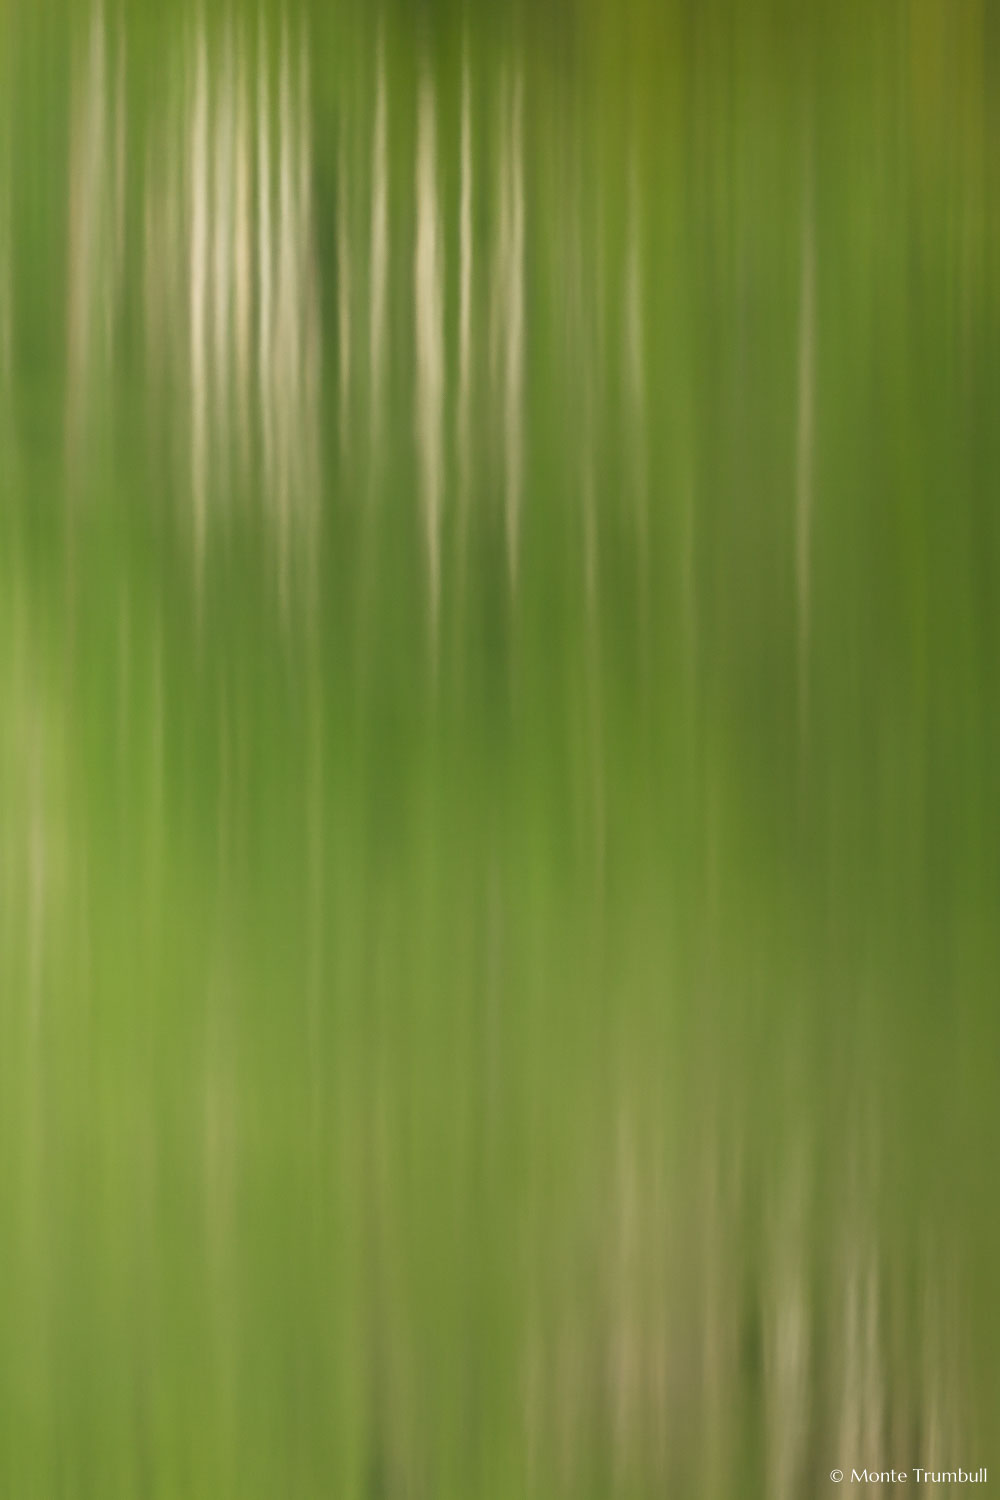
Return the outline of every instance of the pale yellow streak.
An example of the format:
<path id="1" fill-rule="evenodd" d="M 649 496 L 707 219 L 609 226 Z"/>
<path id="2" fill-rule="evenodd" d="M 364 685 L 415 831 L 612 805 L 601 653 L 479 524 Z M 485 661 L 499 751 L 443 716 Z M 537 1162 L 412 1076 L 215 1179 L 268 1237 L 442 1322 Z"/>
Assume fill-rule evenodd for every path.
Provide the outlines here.
<path id="1" fill-rule="evenodd" d="M 840 1325 L 843 1342 L 843 1384 L 839 1439 L 843 1453 L 879 1453 L 884 1434 L 884 1386 L 882 1364 L 879 1288 L 877 1262 L 873 1249 L 865 1245 L 857 1233 L 848 1246 L 844 1290 L 844 1302 Z"/>
<path id="2" fill-rule="evenodd" d="M 160 263 L 163 229 L 159 204 L 153 178 L 152 153 L 148 143 L 145 161 L 143 199 L 143 287 L 145 336 L 148 356 L 154 372 L 158 374 L 162 359 L 162 323 L 161 308 L 163 271 Z"/>
<path id="3" fill-rule="evenodd" d="M 194 90 L 190 125 L 189 330 L 189 351 L 192 447 L 192 492 L 196 564 L 200 574 L 205 545 L 207 464 L 207 320 L 210 218 L 209 201 L 209 112 L 207 42 L 202 21 L 196 35 Z"/>
<path id="4" fill-rule="evenodd" d="M 771 1253 L 768 1280 L 764 1288 L 763 1329 L 765 1393 L 768 1437 L 769 1491 L 779 1500 L 790 1500 L 801 1492 L 811 1394 L 809 1385 L 810 1317 L 804 1246 L 805 1207 L 803 1186 L 804 1172 L 792 1173 Z"/>
<path id="5" fill-rule="evenodd" d="M 91 21 L 87 62 L 82 83 L 75 86 L 71 120 L 69 175 L 68 320 L 68 397 L 71 438 L 75 437 L 88 382 L 88 370 L 94 354 L 94 303 L 100 298 L 101 238 L 106 196 L 104 172 L 107 133 L 105 87 L 106 50 L 102 9 L 96 8 Z"/>
<path id="6" fill-rule="evenodd" d="M 385 71 L 384 42 L 380 39 L 377 66 L 376 101 L 372 148 L 371 277 L 370 319 L 369 323 L 371 440 L 374 461 L 378 462 L 378 447 L 380 440 L 386 346 L 386 307 L 389 263 L 387 138 L 387 91 Z"/>
<path id="7" fill-rule="evenodd" d="M 594 372 L 596 359 L 590 315 L 596 296 L 586 282 L 583 247 L 585 240 L 580 169 L 577 165 L 565 219 L 566 252 L 565 259 L 568 286 L 567 311 L 570 322 L 567 343 L 577 387 L 581 429 L 579 435 L 579 485 L 583 556 L 584 589 L 590 637 L 593 644 L 597 625 L 598 551 L 597 540 L 597 513 L 594 441 L 597 403 Z M 596 685 L 597 678 L 592 670 L 591 681 Z"/>
<path id="8" fill-rule="evenodd" d="M 300 37 L 298 67 L 296 137 L 297 191 L 298 223 L 303 262 L 309 259 L 311 247 L 312 223 L 312 144 L 310 120 L 311 116 L 311 97 L 309 75 L 309 48 L 307 34 L 304 29 Z"/>
<path id="9" fill-rule="evenodd" d="M 298 176 L 296 160 L 296 135 L 293 118 L 291 69 L 287 35 L 283 39 L 280 67 L 279 103 L 279 206 L 276 323 L 275 332 L 277 365 L 280 376 L 280 388 L 277 394 L 283 404 L 286 420 L 289 408 L 294 411 L 298 398 L 299 360 L 299 261 L 301 234 L 297 198 Z"/>
<path id="10" fill-rule="evenodd" d="M 509 275 L 508 260 L 510 209 L 508 188 L 509 174 L 507 163 L 508 148 L 506 118 L 506 78 L 502 75 L 500 83 L 500 110 L 498 156 L 497 205 L 497 229 L 491 256 L 491 274 L 489 320 L 489 366 L 492 397 L 496 399 L 499 390 L 505 308 Z"/>
<path id="11" fill-rule="evenodd" d="M 416 197 L 417 219 L 414 272 L 416 339 L 416 431 L 421 480 L 420 486 L 429 582 L 432 641 L 436 647 L 440 584 L 440 516 L 443 484 L 442 463 L 442 422 L 444 390 L 442 252 L 437 200 L 435 103 L 432 83 L 426 76 L 421 82 L 418 107 L 416 174 Z"/>
<path id="12" fill-rule="evenodd" d="M 167 149 L 163 157 L 163 178 L 158 218 L 163 240 L 157 251 L 157 280 L 165 322 L 164 333 L 167 352 L 177 366 L 182 367 L 187 357 L 187 267 L 185 240 L 187 221 L 186 186 L 187 150 L 183 132 L 187 129 L 186 106 L 182 100 L 177 110 L 181 138 L 175 139 L 173 130 L 164 130 L 163 134 Z"/>
<path id="13" fill-rule="evenodd" d="M 470 428 L 472 329 L 472 279 L 473 273 L 471 113 L 469 68 L 467 55 L 463 63 L 460 151 L 459 288 L 459 332 L 457 418 L 458 444 L 458 479 L 459 501 L 464 513 L 469 503 L 470 469 Z"/>
<path id="14" fill-rule="evenodd" d="M 299 400 L 299 349 L 296 181 L 289 50 L 286 30 L 282 42 L 279 78 L 279 203 L 275 334 L 273 350 L 274 366 L 273 398 L 277 439 L 276 505 L 279 534 L 279 572 L 283 597 L 287 598 L 287 580 L 290 510 L 295 489 L 296 441 L 295 425 Z"/>
<path id="15" fill-rule="evenodd" d="M 127 128 L 125 83 L 126 77 L 126 48 L 124 30 L 119 27 L 115 105 L 115 168 L 114 243 L 114 279 L 116 293 L 124 273 L 126 208 Z"/>
<path id="16" fill-rule="evenodd" d="M 507 204 L 505 218 L 508 237 L 505 253 L 506 294 L 504 311 L 505 331 L 504 428 L 505 462 L 505 514 L 509 576 L 512 589 L 516 586 L 518 568 L 523 477 L 523 399 L 524 309 L 523 267 L 524 251 L 524 209 L 522 107 L 523 85 L 519 74 L 513 86 L 508 142 L 505 161 L 508 176 L 503 195 Z"/>
<path id="17" fill-rule="evenodd" d="M 307 36 L 303 31 L 300 48 L 297 156 L 298 166 L 298 202 L 300 265 L 299 314 L 302 330 L 301 402 L 303 430 L 301 444 L 302 485 L 308 502 L 307 513 L 311 522 L 317 518 L 321 480 L 319 423 L 322 350 L 320 315 L 319 274 L 316 257 L 312 191 L 313 159 L 310 121 L 311 113 Z"/>
<path id="18" fill-rule="evenodd" d="M 351 263 L 349 234 L 346 133 L 342 122 L 338 159 L 337 242 L 339 381 L 340 421 L 340 439 L 341 455 L 346 456 L 349 440 L 351 362 Z"/>
<path id="19" fill-rule="evenodd" d="M 257 366 L 260 436 L 264 485 L 268 502 L 274 477 L 274 451 L 272 389 L 272 340 L 273 336 L 272 281 L 272 194 L 270 148 L 270 107 L 268 82 L 266 36 L 261 22 L 258 44 L 257 93 Z"/>
<path id="20" fill-rule="evenodd" d="M 232 303 L 234 252 L 235 98 L 232 33 L 227 32 L 215 95 L 212 248 L 213 357 L 215 384 L 215 414 L 216 430 L 213 439 L 218 451 L 224 456 L 227 436 L 229 400 L 232 387 L 230 321 Z"/>
<path id="21" fill-rule="evenodd" d="M 957 1340 L 963 1321 L 955 1268 L 939 1262 L 932 1275 L 929 1267 L 924 1273 L 922 1321 L 922 1358 L 920 1404 L 917 1415 L 922 1438 L 919 1460 L 922 1467 L 943 1469 L 942 1454 L 968 1452 L 968 1404 L 965 1398 Z"/>
<path id="22" fill-rule="evenodd" d="M 238 47 L 235 113 L 233 292 L 234 296 L 234 330 L 239 438 L 242 458 L 245 466 L 249 456 L 249 386 L 250 380 L 253 283 L 253 260 L 251 186 L 253 141 L 248 92 L 249 88 L 245 42 L 241 40 Z"/>

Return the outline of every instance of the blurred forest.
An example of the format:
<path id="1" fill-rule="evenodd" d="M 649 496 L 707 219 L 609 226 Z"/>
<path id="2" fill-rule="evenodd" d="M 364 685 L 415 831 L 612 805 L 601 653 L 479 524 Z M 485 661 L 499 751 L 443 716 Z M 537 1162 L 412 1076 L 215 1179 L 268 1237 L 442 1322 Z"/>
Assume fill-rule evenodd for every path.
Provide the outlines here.
<path id="1" fill-rule="evenodd" d="M 72 4 L 0 7 L 0 1491 L 24 1498 L 169 1497 L 814 1496 L 833 1468 L 988 1465 L 998 1409 L 997 1148 L 1000 550 L 1000 198 L 1000 12 L 986 1 L 546 0 L 546 4 Z"/>

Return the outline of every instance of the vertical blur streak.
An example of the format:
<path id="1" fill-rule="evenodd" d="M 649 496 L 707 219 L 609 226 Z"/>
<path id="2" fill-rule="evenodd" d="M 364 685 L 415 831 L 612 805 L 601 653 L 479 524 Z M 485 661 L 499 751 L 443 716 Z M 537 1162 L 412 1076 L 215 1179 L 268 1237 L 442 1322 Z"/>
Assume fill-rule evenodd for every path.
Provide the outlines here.
<path id="1" fill-rule="evenodd" d="M 227 458 L 229 423 L 229 403 L 232 387 L 230 320 L 233 283 L 234 249 L 235 87 L 232 28 L 230 21 L 225 32 L 215 101 L 213 183 L 212 268 L 214 396 L 214 441 L 223 464 Z"/>
<path id="2" fill-rule="evenodd" d="M 74 78 L 71 110 L 69 168 L 67 358 L 68 437 L 71 459 L 80 441 L 86 395 L 95 355 L 96 321 L 102 310 L 109 312 L 101 279 L 109 267 L 102 233 L 105 208 L 104 174 L 107 130 L 105 88 L 106 56 L 103 12 L 97 8 L 91 20 L 87 58 L 83 77 Z"/>
<path id="3" fill-rule="evenodd" d="M 268 76 L 268 54 L 263 18 L 259 24 L 257 70 L 257 312 L 257 370 L 262 466 L 265 490 L 270 493 L 274 483 L 274 450 L 272 345 L 273 323 L 272 293 L 272 194 L 270 148 L 270 102 Z"/>
<path id="4" fill-rule="evenodd" d="M 505 71 L 500 77 L 500 113 L 498 159 L 498 207 L 496 242 L 493 255 L 490 320 L 490 363 L 493 386 L 498 398 L 503 439 L 504 515 L 509 583 L 514 592 L 518 573 L 523 450 L 522 413 L 521 409 L 523 370 L 523 266 L 524 218 L 522 147 L 522 87 L 519 73 L 510 85 Z"/>
<path id="5" fill-rule="evenodd" d="M 840 1411 L 838 1440 L 844 1453 L 882 1451 L 887 1435 L 884 1389 L 883 1357 L 887 1347 L 886 1330 L 882 1327 L 879 1279 L 878 1247 L 863 1227 L 861 1206 L 853 1207 L 842 1248 L 840 1327 L 842 1331 Z"/>
<path id="6" fill-rule="evenodd" d="M 523 476 L 523 410 L 524 309 L 523 305 L 524 211 L 522 116 L 523 86 L 519 71 L 513 85 L 503 191 L 507 201 L 506 220 L 510 237 L 506 248 L 507 270 L 504 418 L 506 460 L 505 507 L 509 574 L 512 590 L 517 583 Z"/>
<path id="7" fill-rule="evenodd" d="M 604 260 L 602 252 L 603 217 L 598 203 L 595 228 L 597 244 L 592 264 L 587 262 L 585 253 L 588 241 L 584 225 L 585 201 L 582 183 L 582 164 L 578 158 L 574 165 L 574 181 L 567 214 L 567 233 L 571 241 L 566 258 L 571 270 L 568 306 L 570 326 L 567 344 L 578 382 L 574 403 L 580 428 L 576 458 L 582 540 L 587 727 L 585 739 L 589 764 L 589 803 L 593 840 L 593 865 L 598 903 L 602 903 L 605 866 L 606 807 L 603 685 L 601 675 L 601 629 L 599 562 L 599 434 L 602 411 L 599 386 L 602 377 L 604 312 Z"/>
<path id="8" fill-rule="evenodd" d="M 301 508 L 305 510 L 306 534 L 311 557 L 315 560 L 318 550 L 312 545 L 319 516 L 319 504 L 322 488 L 320 427 L 322 360 L 320 270 L 318 260 L 313 194 L 313 145 L 311 129 L 312 109 L 309 66 L 309 38 L 304 28 L 300 36 L 297 126 L 297 226 L 300 271 L 299 304 L 302 351 L 301 389 L 302 455 L 300 478 Z"/>
<path id="9" fill-rule="evenodd" d="M 374 470 L 380 464 L 386 349 L 386 310 L 389 261 L 387 133 L 387 86 L 385 72 L 384 38 L 380 36 L 377 51 L 376 99 L 372 146 L 371 273 L 371 292 L 369 333 L 370 389 L 369 394 L 371 459 Z"/>
<path id="10" fill-rule="evenodd" d="M 290 509 L 295 482 L 296 450 L 294 420 L 299 407 L 298 246 L 298 230 L 295 197 L 295 173 L 289 47 L 287 23 L 282 34 L 279 80 L 279 213 L 274 348 L 274 378 L 273 393 L 277 442 L 277 465 L 274 500 L 277 512 L 279 593 L 286 607 L 288 600 Z"/>
<path id="11" fill-rule="evenodd" d="M 957 1354 L 960 1338 L 960 1310 L 957 1304 L 954 1267 L 946 1265 L 932 1273 L 928 1267 L 923 1274 L 919 1367 L 915 1372 L 919 1385 L 920 1426 L 922 1438 L 919 1460 L 922 1466 L 929 1467 L 940 1461 L 940 1454 L 964 1447 L 967 1434 L 963 1416 L 963 1384 L 961 1364 Z"/>
<path id="12" fill-rule="evenodd" d="M 249 397 L 251 358 L 253 281 L 252 180 L 253 145 L 249 99 L 249 86 L 246 43 L 241 34 L 238 45 L 236 76 L 234 166 L 234 229 L 233 270 L 235 367 L 235 393 L 241 468 L 241 477 L 245 480 L 249 463 L 250 426 Z"/>
<path id="13" fill-rule="evenodd" d="M 626 424 L 635 517 L 641 627 L 645 633 L 648 578 L 648 476 L 645 372 L 643 286 L 638 171 L 634 157 L 630 173 L 628 222 L 624 280 L 622 321 L 624 333 L 623 366 L 627 406 Z"/>
<path id="14" fill-rule="evenodd" d="M 285 532 L 293 525 L 300 536 L 311 538 L 316 524 L 320 478 L 318 444 L 320 356 L 319 317 L 312 195 L 312 149 L 309 123 L 311 108 L 306 37 L 301 35 L 295 74 L 286 37 L 282 78 L 282 213 L 278 312 L 281 460 Z M 289 559 L 282 563 L 287 573 Z M 284 545 L 290 548 L 290 534 Z"/>
<path id="15" fill-rule="evenodd" d="M 162 261 L 164 229 L 163 205 L 154 185 L 152 146 L 147 142 L 145 162 L 143 201 L 143 302 L 145 354 L 150 370 L 151 382 L 158 382 L 164 362 L 164 346 L 163 283 L 165 274 Z"/>
<path id="16" fill-rule="evenodd" d="M 801 287 L 800 294 L 798 369 L 797 461 L 796 472 L 795 553 L 797 610 L 798 616 L 798 665 L 800 734 L 804 739 L 807 729 L 810 614 L 810 566 L 813 484 L 815 346 L 815 258 L 811 195 L 808 190 L 803 206 Z"/>
<path id="17" fill-rule="evenodd" d="M 116 88 L 114 114 L 115 148 L 113 284 L 116 290 L 120 288 L 124 277 L 125 262 L 127 133 L 126 90 L 126 42 L 124 34 L 120 30 L 117 47 Z"/>
<path id="18" fill-rule="evenodd" d="M 742 1185 L 738 1168 L 727 1174 L 719 1139 L 719 1122 L 715 1120 L 707 1126 L 700 1169 L 702 1262 L 700 1274 L 700 1336 L 703 1360 L 701 1401 L 704 1436 L 702 1446 L 706 1480 L 705 1494 L 724 1495 L 732 1460 L 732 1437 L 728 1426 L 734 1392 L 735 1321 L 739 1310 L 732 1266 L 725 1252 L 728 1229 L 737 1211 L 738 1191 Z M 718 1112 L 718 1106 L 709 1107 L 710 1115 Z M 669 1346 L 664 1357 L 670 1359 Z"/>
<path id="19" fill-rule="evenodd" d="M 440 528 L 443 480 L 442 467 L 442 429 L 444 384 L 443 327 L 443 264 L 437 197 L 435 100 L 432 80 L 425 72 L 419 87 L 415 194 L 417 215 L 414 274 L 416 365 L 416 432 L 429 594 L 431 645 L 436 661 L 440 583 Z"/>
<path id="20" fill-rule="evenodd" d="M 196 25 L 193 94 L 190 124 L 189 165 L 189 331 L 191 454 L 191 478 L 196 576 L 199 586 L 203 567 L 206 529 L 207 441 L 208 403 L 206 356 L 209 236 L 209 143 L 207 42 L 202 18 Z"/>
<path id="21" fill-rule="evenodd" d="M 467 45 L 463 56 L 460 143 L 459 268 L 458 380 L 457 407 L 457 479 L 460 528 L 460 556 L 464 559 L 470 480 L 470 416 L 472 284 L 472 164 L 470 83 Z"/>
<path id="22" fill-rule="evenodd" d="M 798 1161 L 779 1191 L 781 1195 L 772 1230 L 768 1275 L 764 1288 L 763 1327 L 769 1482 L 768 1492 L 778 1500 L 791 1500 L 802 1491 L 812 1395 L 809 1376 L 809 1305 L 803 1242 L 805 1233 L 804 1170 Z M 867 1450 L 844 1449 L 848 1452 Z"/>
<path id="23" fill-rule="evenodd" d="M 577 453 L 579 472 L 578 478 L 583 557 L 583 578 L 588 630 L 592 637 L 596 628 L 598 573 L 595 455 L 597 412 L 595 385 L 595 357 L 592 315 L 601 294 L 600 282 L 595 278 L 590 286 L 584 264 L 585 231 L 583 221 L 584 208 L 581 181 L 582 168 L 577 162 L 574 172 L 574 183 L 567 215 L 566 233 L 570 240 L 567 257 L 571 269 L 568 305 L 570 326 L 567 344 L 578 384 L 575 392 L 581 429 Z"/>
<path id="24" fill-rule="evenodd" d="M 340 125 L 337 182 L 337 281 L 338 308 L 340 453 L 342 459 L 347 458 L 349 447 L 351 359 L 351 256 L 349 230 L 349 199 L 347 175 L 348 158 L 346 122 L 342 119 Z"/>

